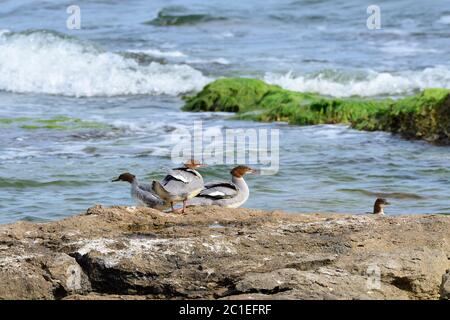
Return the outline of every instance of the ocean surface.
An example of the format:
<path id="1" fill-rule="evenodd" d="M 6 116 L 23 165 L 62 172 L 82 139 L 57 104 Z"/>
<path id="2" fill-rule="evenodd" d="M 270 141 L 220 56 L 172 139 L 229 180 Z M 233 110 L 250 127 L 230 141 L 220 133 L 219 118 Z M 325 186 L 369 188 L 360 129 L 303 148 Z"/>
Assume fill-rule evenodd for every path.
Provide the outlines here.
<path id="1" fill-rule="evenodd" d="M 143 181 L 163 177 L 165 171 L 178 164 L 172 163 L 173 135 L 180 128 L 190 130 L 195 120 L 202 120 L 205 130 L 232 128 L 280 129 L 280 168 L 276 175 L 248 176 L 251 195 L 245 207 L 267 209 L 281 209 L 293 212 L 337 212 L 364 213 L 371 210 L 374 199 L 381 194 L 393 204 L 386 210 L 388 214 L 450 213 L 450 148 L 434 146 L 422 141 L 407 141 L 386 133 L 356 131 L 341 125 L 328 125 L 301 127 L 277 123 L 267 124 L 233 120 L 225 113 L 187 113 L 179 110 L 183 104 L 182 95 L 194 93 L 213 80 L 224 76 L 255 77 L 296 91 L 309 91 L 337 97 L 402 97 L 428 87 L 450 87 L 450 7 L 448 1 L 422 1 L 416 0 L 376 1 L 381 10 L 381 30 L 369 30 L 366 25 L 368 1 L 301 0 L 235 1 L 100 0 L 94 1 L 0 1 L 0 224 L 20 220 L 43 221 L 57 219 L 81 212 L 93 204 L 114 205 L 133 205 L 127 184 L 109 182 L 123 171 L 131 171 Z M 81 8 L 81 30 L 71 30 L 65 25 L 69 15 L 65 10 L 74 3 Z M 232 165 L 207 167 L 203 171 L 206 180 L 228 179 Z"/>

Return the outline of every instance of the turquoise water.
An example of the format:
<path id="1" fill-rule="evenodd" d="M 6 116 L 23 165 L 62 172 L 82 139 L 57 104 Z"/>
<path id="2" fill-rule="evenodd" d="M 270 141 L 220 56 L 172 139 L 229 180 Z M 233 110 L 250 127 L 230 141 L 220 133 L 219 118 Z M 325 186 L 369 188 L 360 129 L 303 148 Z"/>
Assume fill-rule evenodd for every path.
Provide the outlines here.
<path id="1" fill-rule="evenodd" d="M 171 166 L 172 133 L 181 128 L 190 129 L 195 120 L 202 120 L 206 130 L 233 128 L 267 128 L 280 130 L 280 170 L 275 176 L 250 176 L 251 196 L 245 207 L 306 212 L 314 211 L 363 213 L 370 210 L 375 196 L 382 195 L 390 200 L 389 214 L 418 213 L 449 213 L 450 149 L 431 145 L 420 141 L 406 141 L 386 133 L 359 132 L 343 126 L 322 126 L 300 127 L 279 123 L 265 124 L 231 120 L 229 114 L 186 113 L 179 110 L 183 103 L 181 95 L 198 91 L 207 83 L 221 76 L 249 76 L 263 79 L 293 90 L 317 92 L 333 96 L 397 97 L 413 93 L 425 87 L 450 87 L 450 10 L 443 1 L 380 1 L 382 30 L 367 30 L 366 25 L 366 5 L 357 2 L 311 1 L 208 1 L 78 1 L 81 11 L 81 30 L 67 30 L 66 25 L 68 3 L 52 1 L 5 1 L 0 8 L 0 224 L 20 220 L 51 220 L 78 213 L 96 203 L 107 205 L 132 204 L 127 184 L 113 184 L 109 181 L 123 171 L 131 171 L 143 180 L 158 178 Z M 228 179 L 230 166 L 212 166 L 203 170 L 206 179 Z"/>

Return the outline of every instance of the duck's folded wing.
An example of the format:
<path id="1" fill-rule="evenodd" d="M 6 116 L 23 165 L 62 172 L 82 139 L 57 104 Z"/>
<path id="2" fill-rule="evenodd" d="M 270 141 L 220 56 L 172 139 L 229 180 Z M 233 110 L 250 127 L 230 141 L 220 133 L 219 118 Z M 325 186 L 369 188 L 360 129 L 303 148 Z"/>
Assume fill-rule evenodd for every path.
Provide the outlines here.
<path id="1" fill-rule="evenodd" d="M 148 192 L 155 193 L 153 189 L 151 184 L 141 183 L 140 183 L 138 187 L 142 190 Z"/>
<path id="2" fill-rule="evenodd" d="M 200 192 L 199 197 L 204 197 L 214 199 L 222 199 L 231 198 L 237 195 L 238 191 L 238 188 L 232 183 L 224 182 L 220 182 L 222 183 L 212 183 L 205 185 L 205 189 Z"/>
<path id="3" fill-rule="evenodd" d="M 144 203 L 151 206 L 163 204 L 165 202 L 157 195 L 155 194 L 150 185 L 150 191 L 147 191 L 143 189 L 149 187 L 145 184 L 144 187 L 140 186 L 139 187 L 136 191 L 135 196 Z"/>
<path id="4" fill-rule="evenodd" d="M 175 169 L 172 169 L 165 178 L 164 177 L 163 184 L 164 184 L 172 180 L 176 180 L 187 184 L 199 178 L 201 178 L 198 173 L 197 171 L 187 168 L 179 168 Z"/>

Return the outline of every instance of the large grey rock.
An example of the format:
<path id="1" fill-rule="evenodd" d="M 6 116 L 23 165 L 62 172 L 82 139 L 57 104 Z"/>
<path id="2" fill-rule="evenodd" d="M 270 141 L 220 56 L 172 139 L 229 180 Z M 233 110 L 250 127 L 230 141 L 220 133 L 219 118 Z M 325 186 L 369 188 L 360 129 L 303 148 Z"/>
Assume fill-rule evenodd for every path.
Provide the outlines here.
<path id="1" fill-rule="evenodd" d="M 234 299 L 437 299 L 448 295 L 448 280 L 442 282 L 442 275 L 450 266 L 450 217 L 437 215 L 382 217 L 366 215 L 312 214 L 288 214 L 245 209 L 191 208 L 187 215 L 167 214 L 148 208 L 96 206 L 88 210 L 85 214 L 50 223 L 21 222 L 0 226 L 0 299 L 143 299 L 147 298 Z"/>

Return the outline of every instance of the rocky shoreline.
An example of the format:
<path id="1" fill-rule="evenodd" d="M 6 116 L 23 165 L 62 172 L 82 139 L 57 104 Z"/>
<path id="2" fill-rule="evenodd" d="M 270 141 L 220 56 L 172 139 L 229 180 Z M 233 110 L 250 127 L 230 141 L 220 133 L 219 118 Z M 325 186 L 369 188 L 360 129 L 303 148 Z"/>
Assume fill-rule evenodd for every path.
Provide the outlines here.
<path id="1" fill-rule="evenodd" d="M 187 215 L 165 214 L 153 209 L 136 207 L 110 207 L 94 206 L 83 214 L 48 223 L 19 222 L 0 226 L 0 299 L 330 299 L 450 299 L 450 224 L 450 216 L 438 215 L 409 215 L 390 217 L 367 215 L 321 214 L 287 214 L 279 211 L 269 212 L 247 209 L 191 208 Z"/>

